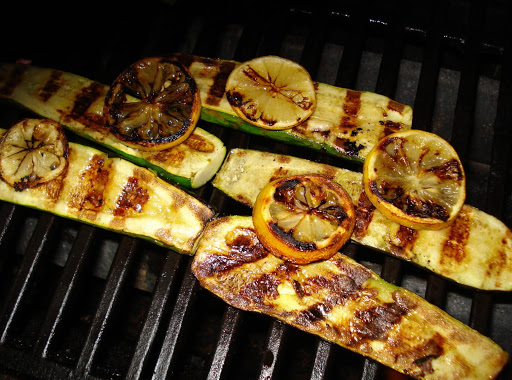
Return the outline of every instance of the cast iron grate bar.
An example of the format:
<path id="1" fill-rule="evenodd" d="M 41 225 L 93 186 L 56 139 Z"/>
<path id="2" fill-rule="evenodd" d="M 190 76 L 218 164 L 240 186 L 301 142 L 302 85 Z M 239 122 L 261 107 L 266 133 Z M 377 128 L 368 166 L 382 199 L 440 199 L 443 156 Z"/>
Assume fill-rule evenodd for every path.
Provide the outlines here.
<path id="1" fill-rule="evenodd" d="M 429 131 L 432 131 L 432 119 L 434 112 L 437 85 L 439 72 L 442 47 L 442 34 L 441 27 L 444 22 L 445 7 L 446 1 L 436 1 L 431 7 L 431 11 L 429 19 L 430 25 L 425 35 L 426 41 L 423 51 L 420 75 L 414 103 L 414 109 L 413 128 Z"/>
<path id="2" fill-rule="evenodd" d="M 270 325 L 266 346 L 261 363 L 258 380 L 270 380 L 276 378 L 279 368 L 279 356 L 284 349 L 287 333 L 289 326 L 277 320 L 273 320 Z"/>
<path id="3" fill-rule="evenodd" d="M 219 380 L 226 377 L 226 374 L 231 361 L 236 344 L 238 334 L 243 317 L 242 311 L 228 305 L 225 310 L 224 317 L 222 324 L 218 341 L 214 352 L 213 357 L 207 377 L 207 380 Z"/>
<path id="4" fill-rule="evenodd" d="M 329 362 L 333 348 L 333 344 L 322 339 L 318 339 L 316 348 L 314 361 L 310 378 L 313 380 L 319 379 L 323 379 L 328 369 Z"/>
<path id="5" fill-rule="evenodd" d="M 486 203 L 485 208 L 491 214 L 499 218 L 504 218 L 505 222 L 510 222 L 510 215 L 505 214 L 505 208 L 503 207 L 506 197 L 507 177 L 512 157 L 510 148 L 512 145 L 512 109 L 510 105 L 512 102 L 512 43 L 510 39 L 507 39 L 503 57 L 502 72 L 497 103 L 497 112 L 493 131 L 492 154 Z M 512 30 L 512 23 L 508 22 L 508 31 L 504 31 L 508 36 Z M 509 17 L 512 12 L 508 10 Z"/>
<path id="6" fill-rule="evenodd" d="M 91 326 L 74 372 L 77 377 L 87 379 L 92 373 L 94 360 L 108 324 L 115 307 L 118 302 L 136 251 L 140 243 L 139 240 L 126 236 L 122 238 L 109 272 L 104 291 L 93 320 Z"/>
<path id="7" fill-rule="evenodd" d="M 43 358 L 47 357 L 49 347 L 62 320 L 63 315 L 68 308 L 68 305 L 72 298 L 75 290 L 79 283 L 82 274 L 86 266 L 88 259 L 96 234 L 96 228 L 88 225 L 82 225 L 76 239 L 73 244 L 73 247 L 66 262 L 64 270 L 47 313 L 45 320 L 40 329 L 39 335 L 34 348 L 34 353 Z"/>
<path id="8" fill-rule="evenodd" d="M 179 290 L 177 299 L 172 312 L 158 358 L 153 373 L 153 380 L 161 379 L 172 375 L 174 360 L 179 350 L 179 346 L 182 341 L 186 328 L 187 317 L 192 311 L 195 299 L 199 290 L 199 283 L 193 274 L 190 267 L 193 261 L 189 258 L 189 262 L 187 266 L 185 274 Z"/>
<path id="9" fill-rule="evenodd" d="M 144 368 L 149 359 L 150 353 L 155 343 L 156 336 L 164 318 L 164 312 L 169 302 L 172 288 L 176 281 L 178 270 L 181 264 L 186 258 L 169 250 L 166 257 L 155 287 L 150 308 L 148 311 L 143 327 L 140 333 L 139 339 L 126 376 L 127 379 L 137 379 L 142 378 Z"/>
<path id="10" fill-rule="evenodd" d="M 11 325 L 28 290 L 34 274 L 44 254 L 49 242 L 55 230 L 56 221 L 57 217 L 47 213 L 42 213 L 35 230 L 29 242 L 29 244 L 24 254 L 22 265 L 10 290 L 3 308 L 0 321 L 0 344 L 6 343 Z"/>
<path id="11" fill-rule="evenodd" d="M 356 89 L 356 81 L 359 67 L 367 36 L 367 29 L 368 19 L 359 11 L 356 9 L 350 18 L 349 31 L 348 36 L 344 42 L 343 52 L 336 79 L 334 85 L 340 87 L 352 89 Z"/>
<path id="12" fill-rule="evenodd" d="M 14 218 L 16 211 L 17 207 L 13 204 L 9 204 L 3 203 L 0 212 L 0 247 L 4 244 L 11 229 L 14 223 Z"/>
<path id="13" fill-rule="evenodd" d="M 308 71 L 313 78 L 317 75 L 318 68 L 322 57 L 322 52 L 326 42 L 327 34 L 329 27 L 329 13 L 321 8 L 312 15 L 312 20 L 307 20 L 307 25 L 310 25 L 311 31 L 306 39 L 302 54 L 300 60 L 301 65 Z"/>
<path id="14" fill-rule="evenodd" d="M 465 39 L 463 65 L 461 68 L 461 75 L 454 115 L 454 123 L 452 135 L 449 140 L 458 153 L 463 164 L 466 164 L 469 159 L 469 153 L 470 141 L 474 126 L 474 113 L 476 102 L 476 97 L 479 75 L 479 66 L 480 62 L 479 49 L 481 41 L 479 37 L 482 29 L 482 25 L 485 13 L 479 2 L 471 2 L 469 26 Z"/>

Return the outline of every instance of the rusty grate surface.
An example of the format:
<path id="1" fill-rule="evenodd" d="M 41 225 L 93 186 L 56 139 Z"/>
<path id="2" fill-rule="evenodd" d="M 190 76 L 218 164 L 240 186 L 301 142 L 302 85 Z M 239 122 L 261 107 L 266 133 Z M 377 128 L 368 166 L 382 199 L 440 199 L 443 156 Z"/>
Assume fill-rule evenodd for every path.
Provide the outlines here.
<path id="1" fill-rule="evenodd" d="M 512 226 L 512 177 L 510 151 L 512 144 L 512 60 L 510 39 L 506 39 L 510 16 L 505 1 L 480 2 L 460 1 L 431 2 L 411 8 L 409 2 L 374 3 L 363 11 L 344 5 L 324 7 L 288 5 L 281 2 L 248 10 L 237 5 L 195 4 L 184 1 L 151 3 L 136 9 L 126 7 L 113 10 L 91 3 L 78 12 L 47 16 L 37 10 L 13 12 L 15 24 L 31 32 L 22 38 L 13 27 L 3 33 L 6 44 L 3 59 L 28 59 L 37 65 L 58 68 L 108 83 L 130 63 L 144 56 L 181 52 L 242 61 L 259 55 L 276 54 L 301 62 L 316 80 L 343 87 L 381 93 L 414 107 L 414 128 L 430 130 L 451 141 L 463 158 L 468 176 L 468 203 L 496 216 Z M 374 362 L 262 315 L 237 311 L 199 287 L 189 268 L 192 260 L 151 244 L 22 207 L 0 202 L 0 378 L 66 379 L 164 379 L 386 379 L 391 373 Z M 389 280 L 408 288 L 491 338 L 512 353 L 512 294 L 481 292 L 463 288 L 414 266 L 349 243 L 345 251 Z M 229 148 L 246 147 L 297 155 L 342 166 L 342 161 L 201 122 L 201 127 L 219 136 Z M 219 210 L 220 214 L 245 214 L 249 212 L 207 184 L 196 193 Z M 0 126 L 6 128 L 29 112 L 1 103 Z M 499 379 L 512 378 L 512 369 L 509 363 Z"/>

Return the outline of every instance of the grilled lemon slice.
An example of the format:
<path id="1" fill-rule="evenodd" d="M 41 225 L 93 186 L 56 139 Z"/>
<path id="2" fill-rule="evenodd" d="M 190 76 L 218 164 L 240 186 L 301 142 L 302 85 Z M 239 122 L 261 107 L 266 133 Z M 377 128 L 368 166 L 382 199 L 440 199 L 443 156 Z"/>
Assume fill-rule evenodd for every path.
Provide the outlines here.
<path id="1" fill-rule="evenodd" d="M 66 171 L 68 163 L 68 143 L 62 127 L 55 121 L 47 119 L 24 119 L 11 127 L 2 137 L 0 144 L 0 176 L 5 182 L 19 191 L 51 181 Z"/>
<path id="2" fill-rule="evenodd" d="M 257 198 L 252 215 L 257 235 L 264 246 L 276 256 L 284 260 L 298 264 L 306 264 L 311 262 L 329 258 L 335 254 L 348 240 L 353 230 L 355 222 L 355 212 L 351 199 L 341 186 L 320 175 L 307 174 L 289 177 L 271 182 L 261 190 Z"/>
<path id="3" fill-rule="evenodd" d="M 290 128 L 306 120 L 314 111 L 316 104 L 316 96 L 314 84 L 308 72 L 300 65 L 290 60 L 276 56 L 262 56 L 243 63 L 233 70 L 228 78 L 226 85 L 226 95 L 229 102 L 237 114 L 247 122 L 266 129 L 280 130 Z"/>
<path id="4" fill-rule="evenodd" d="M 138 61 L 130 66 L 116 78 L 106 95 L 105 100 L 104 112 L 107 128 L 120 140 L 127 145 L 137 149 L 155 151 L 167 149 L 179 144 L 187 139 L 192 132 L 200 116 L 201 104 L 198 90 L 195 82 L 186 69 L 179 63 L 170 59 L 155 57 L 150 57 Z"/>
<path id="5" fill-rule="evenodd" d="M 465 185 L 466 181 L 464 169 L 459 157 L 454 149 L 447 141 L 432 133 L 419 130 L 411 130 L 391 134 L 380 141 L 368 155 L 363 168 L 363 181 L 365 191 L 374 206 L 388 218 L 404 226 L 416 229 L 442 229 L 451 223 L 458 214 L 465 201 L 466 194 Z"/>

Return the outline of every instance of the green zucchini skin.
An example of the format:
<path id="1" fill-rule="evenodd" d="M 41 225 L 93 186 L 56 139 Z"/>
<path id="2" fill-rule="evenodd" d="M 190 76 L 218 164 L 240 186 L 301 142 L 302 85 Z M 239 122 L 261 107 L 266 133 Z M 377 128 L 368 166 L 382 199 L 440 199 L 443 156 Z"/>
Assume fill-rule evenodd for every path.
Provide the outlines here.
<path id="1" fill-rule="evenodd" d="M 306 121 L 291 129 L 280 131 L 274 131 L 263 129 L 246 122 L 236 115 L 226 97 L 225 86 L 230 73 L 240 62 L 216 59 L 177 53 L 172 56 L 187 68 L 196 82 L 200 91 L 202 102 L 202 118 L 207 121 L 248 133 L 266 137 L 289 144 L 307 147 L 316 150 L 324 151 L 330 155 L 361 163 L 372 148 L 382 137 L 399 130 L 411 129 L 413 115 L 412 108 L 379 94 L 365 91 L 357 91 L 333 86 L 315 81 L 317 100 L 316 109 Z"/>
<path id="2" fill-rule="evenodd" d="M 512 291 L 512 231 L 498 219 L 484 212 L 466 204 L 453 224 L 443 230 L 414 230 L 400 225 L 387 219 L 373 206 L 364 193 L 361 173 L 352 171 L 291 156 L 245 149 L 233 149 L 229 153 L 223 165 L 213 181 L 214 186 L 232 198 L 252 208 L 259 191 L 272 180 L 298 174 L 313 173 L 323 174 L 343 186 L 351 197 L 356 208 L 356 226 L 351 238 L 353 242 L 378 250 L 418 265 L 462 285 L 485 290 Z"/>
<path id="3" fill-rule="evenodd" d="M 93 148 L 69 142 L 68 168 L 66 173 L 53 180 L 33 188 L 17 191 L 0 179 L 0 200 L 49 212 L 56 215 L 127 235 L 144 239 L 186 255 L 194 254 L 198 240 L 206 224 L 216 214 L 212 208 L 175 186 L 159 178 L 151 171 L 120 158 L 111 158 L 105 153 Z"/>
<path id="4" fill-rule="evenodd" d="M 202 286 L 212 292 L 232 306 L 243 310 L 262 313 L 278 319 L 290 325 L 373 359 L 402 373 L 420 379 L 466 380 L 495 378 L 507 362 L 508 354 L 493 341 L 470 328 L 412 292 L 386 282 L 376 274 L 343 254 L 338 253 L 330 259 L 304 265 L 297 265 L 285 262 L 269 253 L 257 239 L 251 216 L 228 216 L 215 219 L 208 223 L 193 260 L 192 270 Z"/>
<path id="5" fill-rule="evenodd" d="M 109 86 L 74 74 L 49 68 L 45 68 L 22 64 L 0 64 L 0 98 L 9 99 L 45 118 L 49 118 L 59 122 L 70 131 L 101 145 L 138 165 L 150 168 L 163 178 L 188 188 L 199 188 L 209 181 L 215 174 L 226 155 L 226 149 L 224 143 L 214 135 L 197 126 L 189 139 L 175 147 L 158 152 L 146 152 L 128 147 L 104 128 L 103 113 L 104 99 Z"/>

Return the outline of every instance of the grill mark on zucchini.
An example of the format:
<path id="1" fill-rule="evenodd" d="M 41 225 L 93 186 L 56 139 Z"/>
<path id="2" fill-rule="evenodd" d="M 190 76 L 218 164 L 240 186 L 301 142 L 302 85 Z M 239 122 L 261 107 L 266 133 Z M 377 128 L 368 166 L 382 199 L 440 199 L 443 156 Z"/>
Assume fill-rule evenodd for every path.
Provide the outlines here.
<path id="1" fill-rule="evenodd" d="M 185 145 L 194 150 L 202 152 L 210 153 L 214 151 L 214 145 L 210 142 L 205 139 L 201 136 L 194 133 L 192 133 L 190 137 L 182 143 Z"/>
<path id="2" fill-rule="evenodd" d="M 62 85 L 61 79 L 63 72 L 55 70 L 52 71 L 48 80 L 44 85 L 38 95 L 40 99 L 44 102 L 46 102 L 60 89 Z"/>
<path id="3" fill-rule="evenodd" d="M 54 203 L 57 202 L 59 198 L 64 184 L 63 181 L 63 177 L 66 175 L 67 167 L 64 172 L 58 177 L 48 182 L 41 185 L 42 186 L 44 186 L 45 191 L 46 195 L 46 199 L 44 199 L 50 203 Z"/>
<path id="4" fill-rule="evenodd" d="M 436 358 L 441 356 L 444 352 L 443 348 L 443 344 L 445 340 L 441 335 L 436 333 L 433 338 L 427 341 L 423 346 L 418 346 L 418 352 L 414 355 L 420 357 L 413 362 L 413 363 L 419 367 L 422 371 L 417 376 L 423 376 L 434 373 L 434 369 L 432 365 L 432 360 Z M 460 363 L 463 361 L 459 359 Z"/>
<path id="5" fill-rule="evenodd" d="M 349 156 L 358 156 L 360 151 L 365 148 L 362 144 L 357 144 L 356 142 L 352 141 L 351 141 L 347 138 L 336 137 L 335 142 L 334 140 L 335 147 L 337 150 Z"/>
<path id="6" fill-rule="evenodd" d="M 0 95 L 8 97 L 12 95 L 13 91 L 15 90 L 18 85 L 23 79 L 23 75 L 27 69 L 28 65 L 15 65 L 7 75 L 7 80 L 0 77 L 0 79 L 5 80 L 4 86 L 0 86 Z M 1 75 L 1 70 L 0 73 Z"/>
<path id="7" fill-rule="evenodd" d="M 392 99 L 390 99 L 387 106 L 388 109 L 399 113 L 403 115 L 404 107 L 405 109 L 404 104 L 398 102 Z"/>
<path id="8" fill-rule="evenodd" d="M 212 77 L 213 77 L 213 84 L 209 87 L 206 99 L 201 99 L 204 103 L 214 107 L 218 107 L 225 93 L 225 85 L 230 74 L 236 66 L 237 62 L 226 60 L 218 60 L 209 58 L 178 53 L 174 53 L 173 57 L 177 58 L 182 65 L 188 70 L 190 71 L 191 66 L 195 61 L 204 64 L 207 69 L 210 70 L 217 69 Z"/>
<path id="9" fill-rule="evenodd" d="M 70 200 L 68 206 L 75 209 L 80 218 L 84 218 L 90 221 L 94 221 L 104 205 L 104 190 L 109 178 L 110 172 L 109 165 L 105 166 L 105 161 L 102 156 L 94 155 L 85 169 L 79 175 L 79 182 L 70 190 Z"/>
<path id="10" fill-rule="evenodd" d="M 323 303 L 318 303 L 305 310 L 300 312 L 296 318 L 295 322 L 300 325 L 307 326 L 315 323 L 324 319 L 326 315 L 332 310 L 330 306 Z"/>
<path id="11" fill-rule="evenodd" d="M 390 246 L 392 253 L 397 256 L 407 260 L 410 259 L 410 253 L 412 250 L 418 236 L 418 231 L 404 226 L 400 225 L 398 229 Z"/>
<path id="12" fill-rule="evenodd" d="M 360 345 L 367 341 L 377 340 L 381 340 L 385 339 L 392 328 L 401 321 L 402 317 L 414 309 L 415 305 L 406 299 L 401 297 L 397 291 L 392 292 L 393 302 L 377 305 L 364 310 L 356 310 L 355 317 L 350 328 L 351 334 L 349 345 Z"/>
<path id="13" fill-rule="evenodd" d="M 368 234 L 369 230 L 369 226 L 372 220 L 374 213 L 376 209 L 367 196 L 363 191 L 360 196 L 357 204 L 355 209 L 356 219 L 355 225 L 353 233 L 356 238 L 360 240 L 364 238 Z"/>
<path id="14" fill-rule="evenodd" d="M 90 85 L 83 88 L 76 95 L 71 113 L 73 115 L 85 116 L 87 113 L 87 111 L 94 102 L 101 98 L 102 100 L 105 96 L 105 86 L 98 82 L 92 82 Z"/>
<path id="15" fill-rule="evenodd" d="M 113 212 L 114 215 L 118 217 L 123 217 L 130 213 L 134 212 L 138 213 L 142 213 L 144 206 L 147 202 L 149 198 L 148 190 L 143 187 L 139 185 L 139 180 L 135 177 L 129 177 L 127 182 L 123 188 L 116 202 L 116 207 Z"/>
<path id="16" fill-rule="evenodd" d="M 361 93 L 362 92 L 348 89 L 347 91 L 345 100 L 342 106 L 344 111 L 346 115 L 342 117 L 340 124 L 341 127 L 348 128 L 352 128 L 355 126 L 352 122 L 352 118 L 356 118 L 359 112 L 361 105 Z"/>
<path id="17" fill-rule="evenodd" d="M 463 208 L 454 222 L 450 227 L 450 230 L 447 238 L 443 246 L 441 261 L 443 264 L 447 259 L 447 258 L 456 260 L 458 262 L 462 262 L 466 255 L 465 247 L 469 238 L 469 216 L 467 211 Z"/>
<path id="18" fill-rule="evenodd" d="M 199 263 L 196 269 L 201 276 L 208 277 L 225 273 L 235 269 L 245 264 L 257 261 L 266 257 L 269 253 L 263 246 L 256 237 L 253 229 L 243 228 L 235 229 L 225 241 L 231 251 L 230 256 L 218 255 L 212 255 L 206 260 Z M 211 222 L 213 226 L 216 221 Z"/>
<path id="19" fill-rule="evenodd" d="M 263 273 L 262 275 L 248 283 L 241 289 L 239 293 L 241 297 L 247 300 L 251 304 L 256 304 L 256 307 L 262 310 L 271 309 L 273 304 L 269 304 L 270 300 L 275 299 L 279 296 L 278 287 L 282 281 L 277 277 L 275 272 L 271 272 L 269 273 Z"/>
<path id="20" fill-rule="evenodd" d="M 230 74 L 236 66 L 235 62 L 229 61 L 223 61 L 219 66 L 219 72 L 215 75 L 213 84 L 208 91 L 208 95 L 206 99 L 206 103 L 212 106 L 218 106 L 220 103 L 225 92 L 225 88 L 227 80 Z"/>

